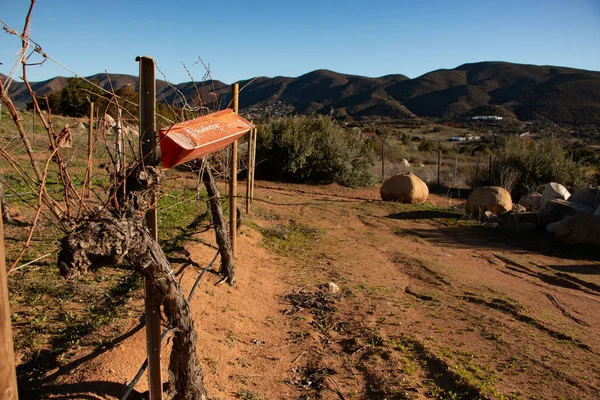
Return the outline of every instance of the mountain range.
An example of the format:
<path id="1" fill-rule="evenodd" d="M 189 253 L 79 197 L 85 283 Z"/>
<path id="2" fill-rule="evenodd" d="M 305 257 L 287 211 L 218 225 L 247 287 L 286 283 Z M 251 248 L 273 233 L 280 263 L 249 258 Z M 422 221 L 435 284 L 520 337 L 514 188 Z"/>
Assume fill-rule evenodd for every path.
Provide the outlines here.
<path id="1" fill-rule="evenodd" d="M 557 123 L 577 125 L 586 124 L 600 124 L 600 72 L 553 66 L 541 66 L 499 62 L 480 62 L 461 65 L 453 69 L 439 69 L 413 79 L 397 74 L 373 78 L 339 73 L 327 70 L 317 70 L 295 78 L 279 76 L 273 78 L 261 77 L 240 81 L 240 109 L 257 109 L 276 104 L 284 104 L 296 113 L 332 113 L 337 117 L 386 117 L 397 119 L 415 117 L 433 117 L 447 119 L 477 115 L 495 115 L 522 120 L 547 119 Z M 221 104 L 227 104 L 230 97 L 230 86 L 220 81 L 211 81 L 200 83 L 188 82 L 174 85 L 158 80 L 157 85 L 158 100 L 173 104 L 182 94 L 189 99 L 194 98 L 201 92 L 205 102 L 211 104 L 213 99 L 220 99 Z M 46 81 L 31 84 L 38 96 L 59 90 L 67 84 L 67 78 L 57 77 Z M 14 81 L 8 91 L 18 107 L 24 107 L 29 100 L 24 83 Z M 109 74 L 113 88 L 137 84 L 137 77 L 123 74 Z M 110 84 L 106 74 L 99 74 L 87 77 L 108 90 Z"/>

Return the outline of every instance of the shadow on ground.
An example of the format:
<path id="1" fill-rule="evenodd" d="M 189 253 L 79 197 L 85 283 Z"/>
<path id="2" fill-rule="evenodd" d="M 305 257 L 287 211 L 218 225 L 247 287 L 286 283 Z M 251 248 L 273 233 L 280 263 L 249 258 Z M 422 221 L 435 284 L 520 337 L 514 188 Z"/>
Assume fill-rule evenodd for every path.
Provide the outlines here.
<path id="1" fill-rule="evenodd" d="M 137 326 L 103 346 L 98 348 L 86 355 L 65 365 L 61 366 L 58 360 L 61 353 L 50 350 L 39 352 L 28 361 L 18 366 L 17 370 L 19 393 L 20 398 L 27 399 L 48 398 L 47 394 L 56 392 L 48 392 L 52 388 L 63 388 L 65 393 L 70 393 L 70 395 L 65 397 L 55 397 L 60 399 L 75 398 L 97 398 L 95 397 L 78 397 L 65 386 L 73 386 L 71 385 L 44 385 L 60 376 L 68 373 L 83 364 L 99 356 L 133 335 L 145 327 L 145 323 L 142 320 Z M 47 376 L 43 375 L 48 371 L 55 368 L 59 368 L 55 372 Z M 112 385 L 118 385 L 110 382 L 100 382 Z M 124 391 L 123 385 L 119 385 L 121 388 L 121 392 Z M 84 385 L 90 385 L 90 383 L 81 384 Z M 116 397 L 120 397 L 119 393 Z"/>
<path id="2" fill-rule="evenodd" d="M 467 199 L 469 195 L 474 189 L 468 188 L 458 188 L 448 187 L 441 185 L 432 185 L 429 189 L 429 193 L 441 195 L 451 198 L 458 199 Z"/>
<path id="3" fill-rule="evenodd" d="M 48 398 L 66 400 L 67 399 L 75 399 L 94 400 L 105 399 L 109 397 L 114 398 L 120 398 L 126 389 L 126 385 L 118 383 L 105 381 L 92 381 L 90 382 L 82 382 L 70 384 L 50 385 L 41 387 L 34 390 L 28 390 L 24 393 L 20 393 L 20 398 L 27 399 L 46 399 Z M 134 400 L 142 399 L 143 397 L 141 393 L 133 391 L 127 399 Z"/>
<path id="4" fill-rule="evenodd" d="M 538 229 L 525 229 L 514 221 L 502 221 L 496 229 L 485 229 L 475 221 L 465 219 L 461 213 L 441 210 L 409 210 L 409 211 L 393 213 L 386 216 L 386 218 L 398 220 L 428 220 L 436 229 L 430 227 L 412 227 L 408 231 L 420 238 L 426 238 L 439 245 L 451 247 L 488 249 L 492 251 L 496 249 L 509 250 L 517 252 L 532 252 L 548 256 L 575 260 L 600 261 L 600 252 L 591 246 L 565 245 L 559 242 L 553 235 Z M 564 272 L 591 274 L 600 274 L 600 266 L 596 267 L 584 265 L 577 267 L 558 266 L 547 266 L 556 269 L 565 268 Z"/>
<path id="5" fill-rule="evenodd" d="M 387 215 L 387 218 L 402 220 L 410 220 L 433 219 L 446 219 L 450 218 L 455 219 L 462 217 L 460 213 L 447 211 L 435 210 L 413 210 L 415 211 L 410 211 L 395 213 Z"/>

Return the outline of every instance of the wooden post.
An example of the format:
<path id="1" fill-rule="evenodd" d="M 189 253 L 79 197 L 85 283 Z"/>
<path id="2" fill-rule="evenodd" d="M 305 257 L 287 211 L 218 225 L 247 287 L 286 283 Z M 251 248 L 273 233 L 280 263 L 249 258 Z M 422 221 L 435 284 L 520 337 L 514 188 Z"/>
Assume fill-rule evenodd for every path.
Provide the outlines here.
<path id="1" fill-rule="evenodd" d="M 254 197 L 254 183 L 256 160 L 257 135 L 258 131 L 257 128 L 254 128 L 253 131 L 254 140 L 253 138 L 252 159 L 252 163 L 251 161 L 252 169 L 251 177 L 250 198 L 251 205 Z M 252 135 L 252 130 L 251 133 Z"/>
<path id="2" fill-rule="evenodd" d="M 478 159 L 476 162 L 476 167 L 475 184 L 475 188 L 479 187 L 478 186 L 478 178 L 479 168 L 479 164 L 480 160 Z"/>
<path id="3" fill-rule="evenodd" d="M 88 199 L 91 198 L 92 182 L 91 183 L 92 173 L 92 165 L 93 143 L 93 139 L 94 107 L 94 103 L 90 102 L 89 122 L 88 139 L 88 150 L 87 173 L 87 191 Z"/>
<path id="4" fill-rule="evenodd" d="M 492 156 L 490 153 L 489 158 L 488 176 L 488 185 L 492 185 L 491 179 L 492 175 Z"/>
<path id="5" fill-rule="evenodd" d="M 6 266 L 5 263 L 3 226 L 2 218 L 0 218 L 0 398 L 5 399 L 18 399 L 17 385 L 14 353 L 10 315 Z"/>
<path id="6" fill-rule="evenodd" d="M 122 173 L 122 169 L 124 164 L 123 155 L 123 146 L 121 112 L 119 107 L 116 114 L 116 119 L 115 132 L 116 136 L 115 140 L 115 159 L 116 163 L 115 167 L 117 178 L 117 180 L 120 180 Z"/>
<path id="7" fill-rule="evenodd" d="M 250 209 L 250 192 L 251 182 L 252 160 L 253 136 L 253 130 L 252 128 L 249 132 L 248 138 L 247 153 L 247 171 L 246 194 L 246 213 L 249 213 Z"/>
<path id="8" fill-rule="evenodd" d="M 237 214 L 236 206 L 237 186 L 238 141 L 237 140 L 232 143 L 231 148 L 232 153 L 231 164 L 230 195 L 229 199 L 230 201 L 229 207 L 230 219 L 230 230 L 229 228 L 233 257 L 235 258 L 236 254 Z M 232 86 L 232 100 L 234 112 L 237 114 L 239 111 L 239 84 L 235 82 Z"/>
<path id="9" fill-rule="evenodd" d="M 100 107 L 99 106 L 96 110 L 96 114 L 95 121 L 96 124 L 95 129 L 95 140 L 97 140 L 98 133 L 100 129 L 100 116 L 99 111 Z"/>
<path id="10" fill-rule="evenodd" d="M 441 143 L 442 142 L 438 141 L 437 161 L 437 185 L 439 188 L 440 184 L 440 178 L 441 160 Z"/>
<path id="11" fill-rule="evenodd" d="M 457 167 L 458 163 L 456 155 L 455 158 L 455 162 L 454 175 L 454 179 L 458 178 L 457 177 Z"/>
<path id="12" fill-rule="evenodd" d="M 139 82 L 139 98 L 140 142 L 142 158 L 145 165 L 156 165 L 156 128 L 155 123 L 156 91 L 155 63 L 153 58 L 144 56 L 135 58 L 140 63 Z M 148 362 L 149 400 L 162 400 L 162 385 L 160 351 L 161 345 L 160 311 L 155 300 L 155 295 L 150 283 L 146 280 L 144 281 L 147 349 Z M 155 208 L 148 211 L 146 215 L 146 222 L 149 230 L 154 239 L 157 240 L 157 216 Z M 151 201 L 155 202 L 154 195 Z"/>
<path id="13" fill-rule="evenodd" d="M 381 182 L 383 183 L 385 179 L 385 175 L 384 158 L 384 142 L 385 141 L 381 140 Z"/>

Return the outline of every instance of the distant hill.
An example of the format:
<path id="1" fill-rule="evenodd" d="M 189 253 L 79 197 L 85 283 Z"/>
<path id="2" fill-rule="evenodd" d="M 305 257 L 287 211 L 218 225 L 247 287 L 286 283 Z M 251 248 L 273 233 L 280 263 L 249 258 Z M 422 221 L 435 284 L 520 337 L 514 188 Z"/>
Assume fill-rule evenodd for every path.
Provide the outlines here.
<path id="1" fill-rule="evenodd" d="M 400 74 L 373 78 L 343 74 L 327 70 L 317 70 L 295 78 L 281 76 L 272 78 L 260 77 L 239 82 L 243 90 L 240 99 L 240 108 L 262 108 L 279 102 L 299 113 L 318 112 L 350 117 L 381 116 L 395 118 L 403 118 L 414 116 L 449 118 L 482 114 L 491 114 L 524 120 L 545 118 L 557 123 L 576 124 L 600 124 L 600 72 L 561 67 L 528 65 L 503 62 L 481 62 L 462 65 L 453 69 L 440 69 L 412 79 Z M 197 97 L 196 93 L 201 93 L 208 105 L 218 98 L 222 106 L 230 100 L 230 86 L 219 81 L 199 83 L 188 82 L 172 86 L 159 80 L 157 84 L 158 99 L 171 104 L 176 103 L 183 93 L 189 99 Z M 59 77 L 32 84 L 37 94 L 46 94 L 62 88 L 67 82 L 66 78 Z M 29 99 L 23 83 L 13 82 L 10 92 L 17 106 L 24 107 Z M 109 74 L 114 89 L 130 84 L 137 85 L 137 77 L 120 74 Z M 98 74 L 87 78 L 98 81 L 99 85 L 107 89 L 111 87 L 105 74 Z"/>

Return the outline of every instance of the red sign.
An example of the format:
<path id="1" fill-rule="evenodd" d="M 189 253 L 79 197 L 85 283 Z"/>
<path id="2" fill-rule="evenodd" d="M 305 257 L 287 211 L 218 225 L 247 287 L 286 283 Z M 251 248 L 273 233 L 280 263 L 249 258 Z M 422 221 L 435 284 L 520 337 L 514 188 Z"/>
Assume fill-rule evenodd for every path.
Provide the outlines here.
<path id="1" fill-rule="evenodd" d="M 196 159 L 217 151 L 232 143 L 251 129 L 255 128 L 253 124 L 238 115 L 231 108 L 170 126 L 159 130 L 160 144 L 163 169 L 167 169 L 191 160 Z"/>

